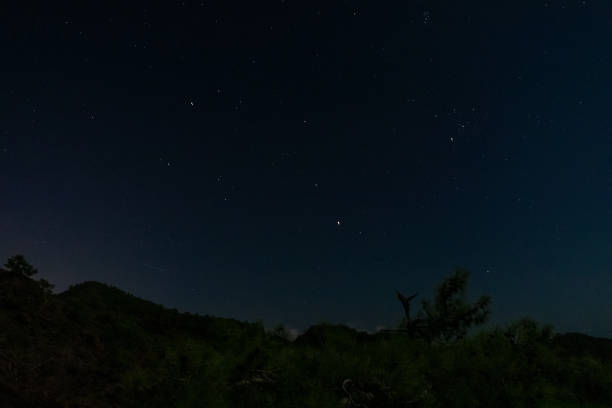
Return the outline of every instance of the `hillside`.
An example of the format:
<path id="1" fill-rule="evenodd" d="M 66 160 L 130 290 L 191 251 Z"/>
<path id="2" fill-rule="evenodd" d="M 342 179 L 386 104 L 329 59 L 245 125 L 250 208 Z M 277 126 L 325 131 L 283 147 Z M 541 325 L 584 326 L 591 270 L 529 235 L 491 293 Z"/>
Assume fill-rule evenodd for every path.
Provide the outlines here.
<path id="1" fill-rule="evenodd" d="M 291 343 L 279 335 L 265 332 L 262 324 L 178 312 L 128 294 L 117 288 L 96 282 L 83 282 L 59 294 L 53 294 L 31 278 L 0 269 L 0 323 L 3 329 L 0 339 L 0 406 L 5 407 L 288 407 L 354 406 L 381 407 L 487 407 L 544 406 L 545 401 L 563 401 L 573 407 L 583 403 L 612 405 L 612 340 L 594 338 L 577 333 L 557 334 L 549 339 L 542 337 L 537 325 L 524 322 L 504 331 L 496 329 L 452 344 L 432 344 L 391 333 L 366 334 L 341 325 L 321 324 L 312 327 Z"/>
<path id="2" fill-rule="evenodd" d="M 553 343 L 566 353 L 567 356 L 589 356 L 602 361 L 608 364 L 612 364 L 612 339 L 592 337 L 581 333 L 569 332 L 568 333 L 560 334 L 553 338 Z"/>
<path id="3" fill-rule="evenodd" d="M 155 400 L 159 397 L 159 406 L 164 406 L 164 400 L 173 398 L 183 385 L 189 362 L 183 349 L 190 343 L 201 341 L 213 352 L 239 346 L 257 336 L 263 336 L 263 329 L 255 325 L 239 322 L 235 320 L 183 314 L 135 297 L 115 288 L 94 281 L 77 285 L 58 295 L 46 295 L 31 279 L 0 270 L 0 323 L 5 330 L 0 338 L 0 384 L 9 400 L 0 400 L 0 406 L 38 406 L 41 402 L 46 406 L 64 406 L 67 401 L 82 406 L 127 406 L 142 398 Z M 18 404 L 13 401 L 17 394 L 21 399 Z"/>

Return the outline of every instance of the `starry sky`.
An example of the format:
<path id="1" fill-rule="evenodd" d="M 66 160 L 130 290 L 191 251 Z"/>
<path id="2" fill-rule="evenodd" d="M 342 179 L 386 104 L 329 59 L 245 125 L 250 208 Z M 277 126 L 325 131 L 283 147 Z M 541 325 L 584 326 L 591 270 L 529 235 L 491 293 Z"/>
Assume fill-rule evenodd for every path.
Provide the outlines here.
<path id="1" fill-rule="evenodd" d="M 486 293 L 492 297 L 490 324 L 503 324 L 527 315 L 556 328 L 612 338 L 612 5 L 607 1 L 547 0 L 517 2 L 453 1 L 174 1 L 70 4 L 56 3 L 2 13 L 0 28 L 0 258 L 23 253 L 60 292 L 81 281 L 98 280 L 177 310 L 288 326 L 299 331 L 323 321 L 371 331 L 398 324 L 403 312 L 394 290 L 431 299 L 434 287 L 459 266 L 469 269 L 468 301 Z"/>

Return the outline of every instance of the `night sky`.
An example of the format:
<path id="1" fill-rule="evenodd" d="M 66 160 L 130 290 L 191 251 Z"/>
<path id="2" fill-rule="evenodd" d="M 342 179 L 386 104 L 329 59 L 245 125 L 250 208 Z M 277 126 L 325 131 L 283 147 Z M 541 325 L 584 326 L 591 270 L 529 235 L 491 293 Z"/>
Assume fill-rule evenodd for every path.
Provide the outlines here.
<path id="1" fill-rule="evenodd" d="M 527 315 L 556 329 L 612 338 L 612 3 L 605 1 L 458 2 L 454 1 L 183 1 L 64 4 L 52 2 L 40 8 L 1 13 L 0 35 L 0 259 L 22 252 L 60 292 L 81 281 L 97 280 L 177 310 L 302 329 L 323 321 L 371 331 L 397 325 L 404 315 L 394 289 L 431 299 L 434 287 L 459 266 L 469 269 L 468 301 L 486 293 L 492 297 L 490 324 L 504 324 Z"/>

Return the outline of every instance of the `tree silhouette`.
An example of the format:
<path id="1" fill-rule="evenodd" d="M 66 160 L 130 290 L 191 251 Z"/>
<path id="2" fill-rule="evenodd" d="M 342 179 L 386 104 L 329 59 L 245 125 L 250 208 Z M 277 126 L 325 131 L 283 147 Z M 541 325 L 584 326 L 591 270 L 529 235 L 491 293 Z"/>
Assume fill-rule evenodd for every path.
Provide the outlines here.
<path id="1" fill-rule="evenodd" d="M 45 293 L 50 293 L 55 286 L 56 285 L 52 284 L 45 279 L 39 279 L 38 282 L 39 286 L 42 288 Z"/>
<path id="2" fill-rule="evenodd" d="M 38 270 L 28 263 L 23 255 L 18 254 L 8 259 L 5 266 L 10 272 L 16 273 L 26 277 L 31 278 L 38 273 Z M 54 287 L 54 285 L 49 282 L 45 279 L 41 279 L 36 281 L 45 294 L 49 295 Z"/>
<path id="3" fill-rule="evenodd" d="M 443 281 L 437 288 L 433 303 L 427 300 L 422 301 L 422 308 L 416 319 L 410 319 L 406 302 L 415 297 L 405 298 L 398 293 L 398 297 L 402 303 L 407 315 L 400 325 L 400 331 L 416 336 L 423 337 L 430 342 L 434 340 L 441 340 L 445 342 L 462 339 L 470 327 L 484 323 L 490 314 L 489 308 L 491 301 L 490 296 L 482 296 L 472 305 L 465 302 L 464 297 L 470 271 L 463 269 L 457 269 L 454 274 Z"/>
<path id="4" fill-rule="evenodd" d="M 34 275 L 39 271 L 26 261 L 23 255 L 19 254 L 9 258 L 6 263 L 5 266 L 8 270 L 15 273 L 19 273 L 25 276 L 30 277 Z"/>
<path id="5" fill-rule="evenodd" d="M 404 296 L 396 289 L 397 296 L 404 308 L 406 317 L 409 321 L 410 319 L 410 303 L 417 295 L 418 297 L 418 293 L 415 293 L 414 295 L 407 297 Z"/>

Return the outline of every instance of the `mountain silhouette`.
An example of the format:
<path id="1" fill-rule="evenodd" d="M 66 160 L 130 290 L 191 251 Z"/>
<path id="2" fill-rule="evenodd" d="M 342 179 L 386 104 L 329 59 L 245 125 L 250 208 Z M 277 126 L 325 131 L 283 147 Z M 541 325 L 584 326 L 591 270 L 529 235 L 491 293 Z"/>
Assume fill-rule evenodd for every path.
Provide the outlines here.
<path id="1" fill-rule="evenodd" d="M 61 293 L 53 294 L 39 280 L 0 268 L 0 407 L 112 407 L 289 406 L 297 400 L 299 406 L 309 406 L 307 401 L 320 400 L 323 406 L 412 407 L 447 407 L 459 398 L 497 407 L 532 406 L 533 401 L 564 401 L 565 406 L 576 406 L 590 402 L 612 407 L 612 339 L 595 338 L 579 333 L 556 334 L 549 340 L 538 340 L 537 325 L 518 325 L 513 330 L 483 332 L 472 338 L 445 345 L 428 344 L 393 332 L 365 333 L 342 325 L 322 323 L 309 328 L 292 342 L 280 336 L 266 333 L 261 322 L 249 323 L 227 318 L 183 313 L 137 297 L 113 286 L 91 281 L 78 284 Z"/>

